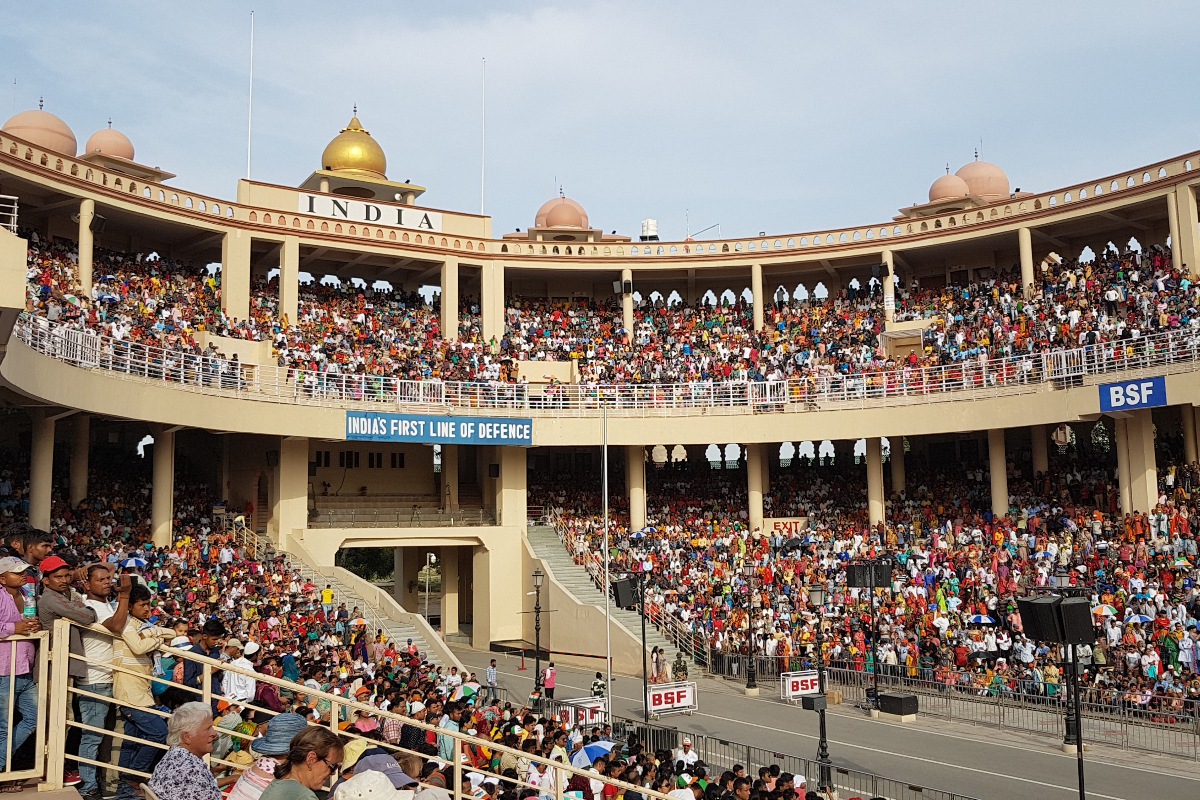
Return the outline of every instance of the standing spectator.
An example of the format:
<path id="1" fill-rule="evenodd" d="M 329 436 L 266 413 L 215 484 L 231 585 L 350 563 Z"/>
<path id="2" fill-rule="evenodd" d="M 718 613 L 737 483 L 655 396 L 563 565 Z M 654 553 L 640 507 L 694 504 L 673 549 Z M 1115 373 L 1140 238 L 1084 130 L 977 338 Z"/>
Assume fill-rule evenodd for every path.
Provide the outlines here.
<path id="1" fill-rule="evenodd" d="M 542 682 L 546 698 L 553 700 L 554 696 L 556 672 L 553 662 L 550 662 L 547 668 L 543 671 Z"/>
<path id="2" fill-rule="evenodd" d="M 193 645 L 186 651 L 220 661 L 221 657 L 220 642 L 227 634 L 225 626 L 216 617 L 210 617 L 203 625 L 201 634 Z M 184 659 L 184 664 L 182 685 L 201 690 L 204 668 L 203 663 Z M 222 678 L 224 670 L 214 669 L 211 673 L 210 684 L 214 707 L 217 701 L 217 696 L 223 694 Z"/>
<path id="3" fill-rule="evenodd" d="M 212 753 L 218 734 L 214 726 L 212 712 L 207 704 L 200 702 L 188 702 L 179 707 L 168 721 L 166 739 L 169 749 L 156 766 L 148 783 L 149 788 L 159 800 L 220 800 L 221 794 L 217 782 L 203 757 Z"/>
<path id="4" fill-rule="evenodd" d="M 90 695 L 113 698 L 113 672 L 110 665 L 113 661 L 113 636 L 119 636 L 124 628 L 128 617 L 128 602 L 132 584 L 130 576 L 124 574 L 117 589 L 117 603 L 115 609 L 111 601 L 113 567 L 106 563 L 96 563 L 88 566 L 84 587 L 86 594 L 84 603 L 95 612 L 97 621 L 93 631 L 84 631 L 82 635 L 84 654 L 90 659 L 84 678 L 76 680 L 76 689 L 89 694 L 77 694 L 78 717 L 83 724 L 99 729 L 110 728 L 108 716 L 113 705 Z M 84 800 L 101 800 L 102 795 L 98 784 L 96 766 L 80 760 L 79 769 L 81 780 L 79 791 Z M 97 760 L 105 737 L 84 729 L 81 733 L 78 755 L 83 759 Z"/>
<path id="5" fill-rule="evenodd" d="M 252 701 L 256 693 L 256 680 L 248 675 L 244 675 L 236 672 L 223 672 L 223 686 L 227 697 L 243 705 Z M 231 665 L 249 672 L 254 672 L 254 664 L 244 656 L 244 647 L 239 639 L 229 639 L 225 646 L 225 653 L 229 656 Z"/>
<path id="6" fill-rule="evenodd" d="M 151 743 L 163 744 L 166 740 L 168 728 L 163 718 L 149 711 L 155 704 L 151 689 L 151 675 L 154 664 L 151 654 L 176 636 L 174 630 L 146 623 L 151 612 L 151 593 L 147 587 L 140 583 L 131 587 L 128 600 L 129 616 L 120 638 L 114 641 L 114 666 L 125 668 L 119 671 L 114 670 L 113 696 L 119 707 L 124 723 L 125 737 L 122 741 L 118 766 L 123 770 L 151 771 L 159 752 Z M 117 800 L 133 800 L 138 790 L 139 777 L 126 771 L 116 794 Z"/>
<path id="7" fill-rule="evenodd" d="M 325 588 L 320 591 L 321 602 L 324 613 L 327 619 L 329 618 L 333 610 L 333 596 L 334 594 L 330 584 L 327 584 Z"/>
<path id="8" fill-rule="evenodd" d="M 601 672 L 597 672 L 591 686 L 591 696 L 598 698 L 602 698 L 606 696 L 607 692 L 607 685 L 603 677 Z"/>
<path id="9" fill-rule="evenodd" d="M 5 768 L 9 747 L 14 753 L 34 731 L 38 712 L 36 683 L 32 680 L 31 670 L 35 655 L 35 645 L 28 641 L 19 641 L 14 648 L 10 645 L 0 646 L 0 713 L 7 719 L 10 692 L 14 698 L 22 719 L 16 724 L 9 742 L 7 724 L 0 724 L 0 769 Z M 0 592 L 0 637 L 6 638 L 16 635 L 25 635 L 37 632 L 41 628 L 36 617 L 26 619 L 22 617 L 24 598 L 25 574 L 30 565 L 17 557 L 0 557 L 0 581 L 5 591 Z"/>
<path id="10" fill-rule="evenodd" d="M 484 700 L 485 704 L 498 700 L 497 665 L 497 659 L 491 659 L 489 665 L 485 671 L 485 681 L 487 688 Z"/>

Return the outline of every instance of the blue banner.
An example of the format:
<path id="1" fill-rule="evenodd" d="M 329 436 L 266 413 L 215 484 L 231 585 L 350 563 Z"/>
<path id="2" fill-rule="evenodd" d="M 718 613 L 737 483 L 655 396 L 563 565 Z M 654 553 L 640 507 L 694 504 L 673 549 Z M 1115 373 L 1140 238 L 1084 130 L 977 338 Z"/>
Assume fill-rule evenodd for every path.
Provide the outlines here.
<path id="1" fill-rule="evenodd" d="M 346 439 L 351 440 L 453 444 L 497 444 L 532 445 L 532 420 L 528 418 L 498 418 L 424 415 L 347 410 L 346 415 Z"/>
<path id="2" fill-rule="evenodd" d="M 1163 406 L 1167 405 L 1165 378 L 1161 376 L 1143 379 L 1104 384 L 1099 385 L 1100 409 L 1105 412 L 1130 410 Z"/>

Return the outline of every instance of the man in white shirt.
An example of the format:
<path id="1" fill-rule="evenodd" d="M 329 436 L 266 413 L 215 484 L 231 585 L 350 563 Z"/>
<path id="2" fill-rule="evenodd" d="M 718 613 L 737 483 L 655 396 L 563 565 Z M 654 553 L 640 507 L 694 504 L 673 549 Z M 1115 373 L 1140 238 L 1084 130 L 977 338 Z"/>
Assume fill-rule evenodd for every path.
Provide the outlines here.
<path id="1" fill-rule="evenodd" d="M 223 687 L 228 698 L 240 704 L 252 703 L 256 693 L 256 680 L 248 675 L 244 675 L 231 671 L 225 671 L 224 676 Z M 245 657 L 244 653 L 250 646 L 254 646 L 256 653 L 258 645 L 251 641 L 245 646 L 237 639 L 230 639 L 226 643 L 225 652 L 231 660 L 231 666 L 250 672 L 254 672 L 254 665 Z"/>
<path id="2" fill-rule="evenodd" d="M 692 750 L 692 743 L 689 737 L 685 737 L 682 741 L 680 748 L 676 750 L 672 760 L 676 763 L 682 761 L 686 767 L 690 767 L 698 761 L 698 754 Z"/>
<path id="3" fill-rule="evenodd" d="M 97 728 L 105 728 L 111 704 L 89 696 L 83 692 L 112 698 L 113 694 L 113 673 L 110 666 L 114 662 L 113 637 L 123 630 L 128 617 L 128 599 L 132 583 L 129 574 L 123 575 L 117 590 L 117 602 L 115 606 L 110 602 L 115 565 L 106 563 L 88 565 L 84 587 L 86 595 L 83 603 L 95 611 L 97 620 L 91 629 L 82 632 L 84 654 L 89 660 L 86 677 L 76 680 L 76 689 L 82 691 L 78 696 L 81 723 Z M 81 760 L 78 767 L 81 781 L 77 791 L 88 800 L 99 800 L 102 792 L 97 782 L 95 766 Z M 81 758 L 96 760 L 105 736 L 82 729 L 78 753 Z"/>

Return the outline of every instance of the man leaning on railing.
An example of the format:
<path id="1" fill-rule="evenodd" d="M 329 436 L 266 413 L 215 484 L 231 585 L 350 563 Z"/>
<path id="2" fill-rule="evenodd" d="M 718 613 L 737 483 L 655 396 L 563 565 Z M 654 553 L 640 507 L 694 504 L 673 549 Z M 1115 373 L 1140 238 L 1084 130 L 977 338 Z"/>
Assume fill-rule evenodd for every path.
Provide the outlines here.
<path id="1" fill-rule="evenodd" d="M 85 656 L 89 659 L 85 677 L 76 680 L 77 697 L 80 722 L 93 728 L 105 729 L 112 704 L 83 693 L 113 698 L 113 671 L 110 666 L 114 658 L 113 642 L 114 636 L 120 636 L 128 620 L 129 600 L 132 583 L 129 574 L 122 575 L 116 591 L 117 600 L 115 608 L 111 600 L 115 565 L 107 563 L 95 563 L 87 566 L 84 587 L 86 593 L 85 604 L 95 612 L 97 620 L 90 631 L 84 631 L 82 635 Z M 82 760 L 78 763 L 81 783 L 78 789 L 84 800 L 101 800 L 102 795 L 98 784 L 96 767 Z M 81 759 L 97 760 L 105 736 L 85 729 L 81 731 L 78 754 Z"/>
<path id="2" fill-rule="evenodd" d="M 17 641 L 13 643 L 0 643 L 0 715 L 0 769 L 6 768 L 10 753 L 15 752 L 34 731 L 38 712 L 36 683 L 32 680 L 32 668 L 36 655 L 35 645 L 29 641 Z M 25 615 L 23 610 L 27 608 L 25 589 L 28 564 L 21 559 L 12 556 L 0 559 L 0 581 L 5 591 L 0 592 L 0 637 L 23 636 L 39 632 L 40 626 L 35 614 Z M 22 717 L 9 736 L 7 720 L 13 711 L 8 705 L 11 692 Z M 20 784 L 7 784 L 5 789 Z"/>

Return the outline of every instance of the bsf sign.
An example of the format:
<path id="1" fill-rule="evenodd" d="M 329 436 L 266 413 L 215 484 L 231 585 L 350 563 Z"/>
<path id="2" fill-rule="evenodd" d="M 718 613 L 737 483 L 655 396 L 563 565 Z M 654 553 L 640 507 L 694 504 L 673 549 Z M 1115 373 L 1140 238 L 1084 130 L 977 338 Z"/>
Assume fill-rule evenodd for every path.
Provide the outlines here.
<path id="1" fill-rule="evenodd" d="M 1103 384 L 1099 385 L 1099 395 L 1101 411 L 1105 412 L 1118 411 L 1165 406 L 1167 401 L 1164 377 L 1160 376 L 1140 380 Z"/>
<path id="2" fill-rule="evenodd" d="M 647 708 L 649 713 L 656 715 L 694 710 L 698 708 L 697 701 L 697 684 L 693 682 L 677 682 L 650 687 L 647 691 Z"/>
<path id="3" fill-rule="evenodd" d="M 814 670 L 790 672 L 781 674 L 781 699 L 785 701 L 791 701 L 807 695 L 813 695 L 819 693 L 819 684 L 818 673 Z"/>

